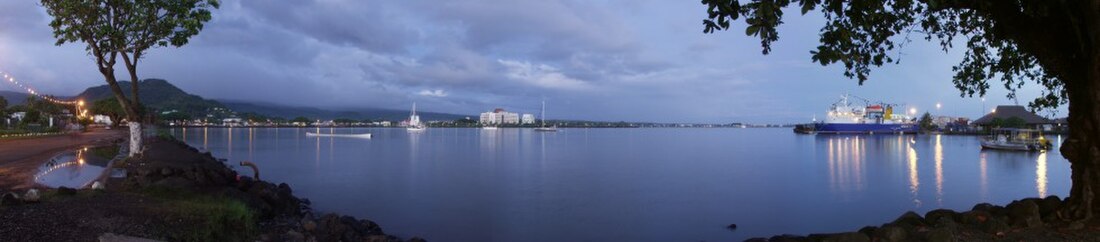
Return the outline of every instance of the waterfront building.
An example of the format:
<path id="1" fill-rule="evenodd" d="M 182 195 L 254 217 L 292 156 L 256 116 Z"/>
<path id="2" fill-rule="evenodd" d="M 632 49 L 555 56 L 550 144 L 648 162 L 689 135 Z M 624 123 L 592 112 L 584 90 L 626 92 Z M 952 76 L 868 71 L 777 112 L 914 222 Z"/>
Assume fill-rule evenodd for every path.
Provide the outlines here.
<path id="1" fill-rule="evenodd" d="M 480 114 L 479 122 L 477 123 L 484 125 L 490 125 L 509 124 L 513 125 L 522 123 L 527 124 L 528 122 L 524 120 L 530 119 L 530 123 L 534 123 L 534 116 L 530 114 L 524 114 L 524 118 L 522 121 L 519 113 L 508 112 L 501 108 L 497 108 L 490 112 L 485 112 Z"/>
<path id="2" fill-rule="evenodd" d="M 994 120 L 1005 121 L 1013 118 L 1017 118 L 1022 120 L 1027 128 L 1040 129 L 1040 130 L 1051 131 L 1056 122 L 1028 111 L 1023 106 L 1015 105 L 998 105 L 993 111 L 974 121 L 970 124 L 978 126 L 986 126 L 995 125 Z"/>
<path id="3" fill-rule="evenodd" d="M 521 120 L 521 124 L 527 125 L 528 124 L 533 124 L 537 121 L 535 121 L 535 116 L 532 114 L 523 114 Z"/>

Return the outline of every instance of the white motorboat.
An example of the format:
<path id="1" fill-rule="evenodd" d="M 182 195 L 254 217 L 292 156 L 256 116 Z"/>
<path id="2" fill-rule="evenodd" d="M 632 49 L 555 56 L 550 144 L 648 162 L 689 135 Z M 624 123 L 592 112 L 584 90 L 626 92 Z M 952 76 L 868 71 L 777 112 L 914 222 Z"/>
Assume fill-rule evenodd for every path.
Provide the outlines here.
<path id="1" fill-rule="evenodd" d="M 484 126 L 483 125 L 482 130 L 496 130 L 499 128 L 496 126 Z"/>
<path id="2" fill-rule="evenodd" d="M 359 138 L 368 138 L 366 139 L 372 138 L 372 134 L 370 133 L 354 134 L 347 134 L 325 133 L 320 133 L 306 132 L 306 136 L 319 137 L 338 137 Z"/>

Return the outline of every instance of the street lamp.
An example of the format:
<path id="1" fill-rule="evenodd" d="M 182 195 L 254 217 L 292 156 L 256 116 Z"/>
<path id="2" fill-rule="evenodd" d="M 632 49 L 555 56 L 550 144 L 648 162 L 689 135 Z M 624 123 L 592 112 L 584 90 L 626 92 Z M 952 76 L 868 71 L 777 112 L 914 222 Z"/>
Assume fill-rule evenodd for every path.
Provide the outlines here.
<path id="1" fill-rule="evenodd" d="M 911 116 L 912 115 L 915 115 L 917 111 L 917 109 L 915 108 L 910 108 L 909 112 Z"/>

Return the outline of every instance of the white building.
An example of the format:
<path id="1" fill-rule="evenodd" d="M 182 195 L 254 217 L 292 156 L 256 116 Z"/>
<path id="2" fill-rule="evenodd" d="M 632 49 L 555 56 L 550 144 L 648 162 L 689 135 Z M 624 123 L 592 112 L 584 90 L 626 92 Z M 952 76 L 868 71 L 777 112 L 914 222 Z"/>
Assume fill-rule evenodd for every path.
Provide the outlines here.
<path id="1" fill-rule="evenodd" d="M 505 124 L 519 124 L 520 122 L 520 117 L 518 113 L 504 112 L 502 112 L 501 115 L 502 123 Z"/>
<path id="2" fill-rule="evenodd" d="M 521 119 L 521 123 L 524 124 L 534 124 L 535 122 L 535 116 L 532 114 L 523 114 Z"/>
<path id="3" fill-rule="evenodd" d="M 508 124 L 521 124 L 521 117 L 519 113 L 508 112 L 500 108 L 498 108 L 490 112 L 481 113 L 480 116 L 479 123 L 483 125 Z M 534 117 L 530 116 L 531 123 L 534 123 Z M 531 114 L 525 114 L 524 113 L 525 117 Z"/>

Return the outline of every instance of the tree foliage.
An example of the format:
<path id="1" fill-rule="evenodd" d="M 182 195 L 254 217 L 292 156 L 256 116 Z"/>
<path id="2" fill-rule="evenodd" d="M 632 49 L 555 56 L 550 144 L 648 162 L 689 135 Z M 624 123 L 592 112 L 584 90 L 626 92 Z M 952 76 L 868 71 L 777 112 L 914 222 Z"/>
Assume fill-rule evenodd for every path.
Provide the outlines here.
<path id="1" fill-rule="evenodd" d="M 122 117 L 125 116 L 125 112 L 121 106 L 116 98 L 107 98 L 95 101 L 90 108 L 90 111 L 95 114 L 104 115 L 110 118 L 112 122 L 112 126 L 117 127 L 121 121 Z"/>
<path id="2" fill-rule="evenodd" d="M 933 123 L 933 119 L 930 113 L 926 112 L 919 118 L 918 124 L 919 123 L 921 130 L 928 131 L 932 130 L 936 128 L 934 124 Z"/>
<path id="3" fill-rule="evenodd" d="M 937 42 L 945 52 L 951 48 L 957 38 L 965 42 L 967 51 L 960 62 L 951 69 L 956 72 L 952 80 L 963 96 L 985 95 L 991 80 L 999 79 L 1009 92 L 1009 98 L 1015 98 L 1015 91 L 1023 86 L 1029 79 L 1045 87 L 1043 95 L 1030 103 L 1032 108 L 1056 107 L 1067 102 L 1066 93 L 1058 71 L 1051 71 L 1059 61 L 1047 53 L 1046 43 L 1067 43 L 1047 37 L 1028 35 L 1059 30 L 1062 25 L 1055 25 L 1065 7 L 1072 7 L 1071 1 L 1019 0 L 994 1 L 938 0 L 882 0 L 860 1 L 825 0 L 764 0 L 742 3 L 737 0 L 701 0 L 708 8 L 708 18 L 704 20 L 704 32 L 708 33 L 731 28 L 731 21 L 744 19 L 746 35 L 760 37 L 764 55 L 771 51 L 771 44 L 779 39 L 777 27 L 782 24 L 785 8 L 794 6 L 804 15 L 812 11 L 819 11 L 827 21 L 820 31 L 820 45 L 810 52 L 812 61 L 824 65 L 837 63 L 845 65 L 844 76 L 858 80 L 860 84 L 869 79 L 872 68 L 900 61 L 899 48 L 911 41 L 910 37 L 922 37 L 926 40 Z M 1026 38 L 1045 38 L 1041 41 L 1031 41 Z M 1071 40 L 1076 37 L 1061 35 Z"/>

